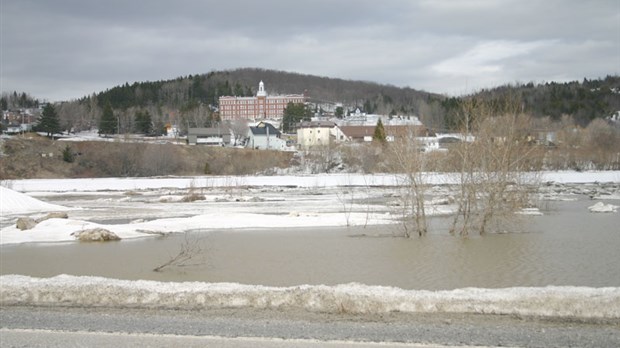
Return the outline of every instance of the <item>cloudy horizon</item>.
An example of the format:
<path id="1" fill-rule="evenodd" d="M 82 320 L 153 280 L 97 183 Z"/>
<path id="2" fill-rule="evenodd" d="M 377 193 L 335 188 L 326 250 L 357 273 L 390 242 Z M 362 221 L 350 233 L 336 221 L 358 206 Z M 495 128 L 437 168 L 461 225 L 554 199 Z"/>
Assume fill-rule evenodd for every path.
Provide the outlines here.
<path id="1" fill-rule="evenodd" d="M 346 0 L 285 1 L 281 0 L 246 1 L 154 0 L 150 1 L 0 0 L 1 26 L 1 92 L 24 91 L 37 98 L 54 101 L 75 99 L 128 82 L 165 80 L 188 75 L 247 67 L 279 70 L 335 78 L 370 81 L 449 95 L 458 95 L 509 83 L 556 82 L 601 78 L 620 74 L 620 0 L 586 2 L 566 0 L 533 1 L 501 0 L 388 1 Z"/>

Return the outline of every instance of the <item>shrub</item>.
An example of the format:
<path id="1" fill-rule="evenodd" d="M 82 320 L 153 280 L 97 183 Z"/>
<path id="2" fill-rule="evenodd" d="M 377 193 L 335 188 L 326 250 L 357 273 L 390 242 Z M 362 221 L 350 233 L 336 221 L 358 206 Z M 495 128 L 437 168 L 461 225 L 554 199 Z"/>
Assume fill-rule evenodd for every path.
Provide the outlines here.
<path id="1" fill-rule="evenodd" d="M 63 160 L 64 161 L 68 163 L 73 163 L 75 160 L 75 156 L 72 149 L 69 145 L 66 145 L 66 146 L 62 152 Z"/>

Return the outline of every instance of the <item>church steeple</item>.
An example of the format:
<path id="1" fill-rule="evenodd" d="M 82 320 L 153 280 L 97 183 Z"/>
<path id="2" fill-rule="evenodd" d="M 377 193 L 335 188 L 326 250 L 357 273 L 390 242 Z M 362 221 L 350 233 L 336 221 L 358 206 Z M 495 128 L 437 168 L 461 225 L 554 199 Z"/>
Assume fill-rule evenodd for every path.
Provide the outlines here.
<path id="1" fill-rule="evenodd" d="M 257 93 L 257 97 L 265 97 L 267 94 L 265 90 L 263 81 L 261 80 L 259 84 L 259 88 Z"/>

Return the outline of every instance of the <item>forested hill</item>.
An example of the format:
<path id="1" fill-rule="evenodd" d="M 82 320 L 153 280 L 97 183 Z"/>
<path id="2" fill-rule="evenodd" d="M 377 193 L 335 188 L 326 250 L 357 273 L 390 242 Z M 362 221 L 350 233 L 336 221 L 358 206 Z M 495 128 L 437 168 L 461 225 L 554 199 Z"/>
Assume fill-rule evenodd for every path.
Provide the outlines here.
<path id="1" fill-rule="evenodd" d="M 608 76 L 602 79 L 576 81 L 564 83 L 553 82 L 536 85 L 532 83 L 502 86 L 494 89 L 480 91 L 475 95 L 488 100 L 500 100 L 509 95 L 517 96 L 521 100 L 524 110 L 536 117 L 549 116 L 553 119 L 557 119 L 564 115 L 572 115 L 576 122 L 582 125 L 586 125 L 595 118 L 607 117 L 620 110 L 620 76 Z"/>
<path id="2" fill-rule="evenodd" d="M 226 95 L 248 96 L 255 95 L 260 80 L 264 81 L 268 94 L 296 94 L 307 93 L 311 101 L 321 103 L 344 103 L 345 109 L 358 107 L 368 113 L 411 115 L 419 116 L 426 125 L 432 128 L 453 128 L 462 101 L 467 98 L 500 99 L 510 96 L 521 99 L 524 111 L 538 117 L 549 116 L 553 119 L 558 119 L 563 115 L 572 115 L 578 123 L 585 125 L 592 119 L 606 117 L 620 109 L 620 76 L 609 76 L 602 79 L 563 83 L 528 84 L 508 85 L 478 92 L 473 95 L 460 97 L 448 97 L 412 89 L 361 81 L 352 81 L 279 71 L 250 68 L 211 72 L 206 74 L 192 75 L 164 81 L 127 83 L 73 102 L 62 103 L 59 113 L 66 126 L 78 130 L 97 126 L 103 107 L 109 103 L 119 117 L 121 131 L 130 131 L 137 111 L 148 111 L 156 124 L 176 123 L 183 127 L 207 126 L 217 119 L 216 109 L 219 96 Z"/>
<path id="3" fill-rule="evenodd" d="M 146 106 L 154 104 L 162 104 L 180 109 L 194 103 L 217 105 L 219 96 L 251 96 L 256 94 L 259 81 L 264 81 L 268 94 L 298 94 L 307 93 L 311 100 L 321 102 L 343 103 L 347 105 L 354 105 L 363 108 L 365 103 L 369 112 L 389 113 L 393 110 L 383 110 L 397 106 L 402 113 L 415 111 L 418 101 L 440 96 L 411 89 L 360 81 L 352 81 L 279 71 L 249 68 L 215 72 L 178 78 L 174 80 L 128 84 L 112 88 L 96 95 L 100 106 L 109 101 L 114 108 L 126 108 L 134 106 Z"/>

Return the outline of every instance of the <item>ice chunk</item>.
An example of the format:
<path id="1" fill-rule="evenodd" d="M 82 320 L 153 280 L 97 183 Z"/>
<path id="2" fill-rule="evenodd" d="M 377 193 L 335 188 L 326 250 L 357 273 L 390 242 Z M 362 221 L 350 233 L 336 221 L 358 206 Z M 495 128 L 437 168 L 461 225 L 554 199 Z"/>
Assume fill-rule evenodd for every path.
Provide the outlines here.
<path id="1" fill-rule="evenodd" d="M 588 208 L 589 211 L 593 213 L 613 213 L 617 212 L 618 206 L 610 204 L 606 204 L 602 202 L 599 202 L 589 207 Z"/>

